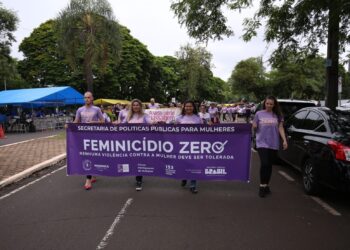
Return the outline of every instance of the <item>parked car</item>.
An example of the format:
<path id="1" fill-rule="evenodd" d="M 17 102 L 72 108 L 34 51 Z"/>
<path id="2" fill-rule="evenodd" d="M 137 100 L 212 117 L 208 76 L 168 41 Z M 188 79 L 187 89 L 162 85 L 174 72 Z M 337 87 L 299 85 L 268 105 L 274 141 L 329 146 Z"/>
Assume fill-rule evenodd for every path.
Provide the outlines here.
<path id="1" fill-rule="evenodd" d="M 313 101 L 306 100 L 286 99 L 277 99 L 277 100 L 279 104 L 285 121 L 295 112 L 300 109 L 306 107 L 315 107 L 316 105 L 317 104 Z M 262 105 L 260 102 L 257 107 L 255 111 L 256 112 L 262 109 Z"/>
<path id="2" fill-rule="evenodd" d="M 285 123 L 285 129 L 288 142 L 288 149 L 278 151 L 279 158 L 301 171 L 302 175 L 304 191 L 308 194 L 318 194 L 322 185 L 338 189 L 350 191 L 350 114 L 337 111 L 333 111 L 325 107 L 307 107 L 299 110 L 290 117 Z"/>

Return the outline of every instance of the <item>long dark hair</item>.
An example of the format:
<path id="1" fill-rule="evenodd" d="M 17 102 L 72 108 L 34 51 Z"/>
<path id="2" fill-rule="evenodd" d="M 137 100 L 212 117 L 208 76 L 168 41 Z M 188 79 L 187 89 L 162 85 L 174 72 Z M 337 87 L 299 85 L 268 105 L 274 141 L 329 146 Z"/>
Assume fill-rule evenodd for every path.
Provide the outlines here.
<path id="1" fill-rule="evenodd" d="M 281 119 L 283 115 L 279 104 L 276 98 L 277 97 L 271 96 L 267 96 L 263 102 L 263 107 L 264 111 L 266 109 L 265 104 L 266 100 L 273 100 L 274 102 L 274 106 L 272 110 L 273 113 L 276 114 L 279 119 Z"/>
<path id="2" fill-rule="evenodd" d="M 188 100 L 184 102 L 183 105 L 182 111 L 182 115 L 185 115 L 185 105 L 189 103 L 192 104 L 193 108 L 193 114 L 198 115 L 198 111 L 194 102 L 195 101 Z"/>

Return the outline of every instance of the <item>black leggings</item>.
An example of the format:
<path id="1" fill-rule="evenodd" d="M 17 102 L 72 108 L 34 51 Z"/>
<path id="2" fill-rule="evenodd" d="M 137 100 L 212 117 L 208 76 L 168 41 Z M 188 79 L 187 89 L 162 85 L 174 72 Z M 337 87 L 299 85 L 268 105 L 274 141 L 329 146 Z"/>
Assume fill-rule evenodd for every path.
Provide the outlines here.
<path id="1" fill-rule="evenodd" d="M 272 166 L 275 161 L 276 157 L 277 150 L 270 149 L 266 148 L 259 148 L 257 149 L 260 159 L 260 165 L 261 163 L 260 172 L 260 184 L 269 184 L 272 172 Z"/>

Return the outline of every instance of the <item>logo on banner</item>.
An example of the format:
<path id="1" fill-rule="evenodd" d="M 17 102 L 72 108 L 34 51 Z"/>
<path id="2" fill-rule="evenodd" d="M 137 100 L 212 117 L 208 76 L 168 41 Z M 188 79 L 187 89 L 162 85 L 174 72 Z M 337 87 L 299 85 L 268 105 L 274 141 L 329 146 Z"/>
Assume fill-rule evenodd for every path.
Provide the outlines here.
<path id="1" fill-rule="evenodd" d="M 102 172 L 108 169 L 109 169 L 109 165 L 95 164 L 94 166 L 98 171 Z"/>
<path id="2" fill-rule="evenodd" d="M 226 168 L 224 167 L 206 167 L 205 170 L 205 174 L 209 176 L 223 176 L 227 175 Z"/>
<path id="3" fill-rule="evenodd" d="M 129 164 L 119 164 L 117 165 L 118 173 L 129 173 L 130 171 Z"/>
<path id="4" fill-rule="evenodd" d="M 165 174 L 167 175 L 171 175 L 169 176 L 174 175 L 176 174 L 176 170 L 173 165 L 165 165 Z"/>
<path id="5" fill-rule="evenodd" d="M 82 163 L 83 169 L 87 171 L 91 170 L 93 165 L 91 161 L 89 160 L 84 160 Z"/>

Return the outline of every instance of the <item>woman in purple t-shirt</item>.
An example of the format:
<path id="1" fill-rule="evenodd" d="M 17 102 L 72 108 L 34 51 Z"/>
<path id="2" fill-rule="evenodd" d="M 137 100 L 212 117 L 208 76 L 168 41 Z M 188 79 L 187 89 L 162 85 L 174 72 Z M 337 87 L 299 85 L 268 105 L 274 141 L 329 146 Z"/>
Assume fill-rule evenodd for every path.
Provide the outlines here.
<path id="1" fill-rule="evenodd" d="M 256 145 L 260 160 L 261 167 L 260 168 L 260 178 L 259 197 L 265 197 L 266 195 L 271 193 L 269 186 L 269 182 L 271 177 L 272 171 L 272 165 L 275 158 L 278 150 L 280 146 L 279 144 L 281 135 L 283 143 L 283 147 L 284 151 L 288 147 L 284 130 L 283 125 L 283 120 L 279 105 L 275 97 L 273 96 L 268 96 L 263 102 L 263 110 L 256 112 L 253 122 L 253 127 L 256 131 Z"/>
<path id="2" fill-rule="evenodd" d="M 121 123 L 138 124 L 148 124 L 152 123 L 148 115 L 144 113 L 144 112 L 141 100 L 135 99 L 131 101 L 130 108 L 126 116 L 122 122 L 121 120 Z M 141 192 L 142 188 L 142 184 L 143 176 L 136 176 L 136 190 Z"/>
<path id="3" fill-rule="evenodd" d="M 198 114 L 195 104 L 193 101 L 186 101 L 183 105 L 182 114 L 177 117 L 175 121 L 175 124 L 201 124 L 204 122 L 203 121 Z M 190 191 L 195 194 L 198 193 L 197 186 L 197 181 L 195 180 L 191 180 L 190 183 Z M 187 180 L 182 180 L 181 185 L 183 187 L 185 187 L 187 183 Z"/>

